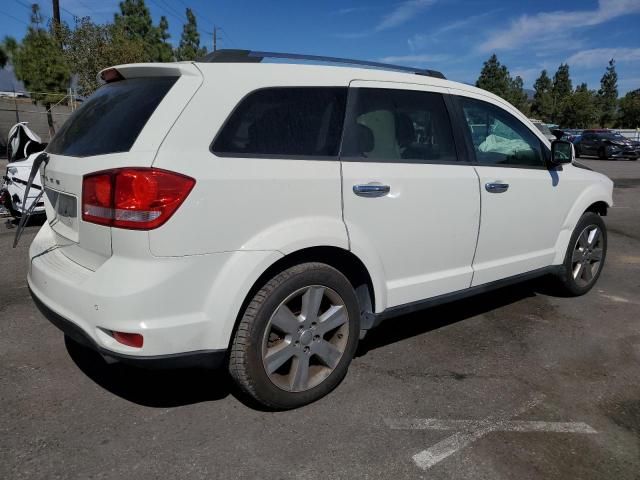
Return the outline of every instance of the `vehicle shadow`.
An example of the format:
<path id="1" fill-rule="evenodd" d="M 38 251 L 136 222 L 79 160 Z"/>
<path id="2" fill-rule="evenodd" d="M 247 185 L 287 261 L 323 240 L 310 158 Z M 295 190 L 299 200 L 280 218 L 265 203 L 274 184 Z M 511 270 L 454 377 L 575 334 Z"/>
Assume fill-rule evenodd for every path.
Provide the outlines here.
<path id="1" fill-rule="evenodd" d="M 124 399 L 143 406 L 162 408 L 182 406 L 203 402 L 222 399 L 228 396 L 232 389 L 232 382 L 224 369 L 216 370 L 202 368 L 166 369 L 157 370 L 136 367 L 120 363 L 109 364 L 97 353 L 77 343 L 65 336 L 65 345 L 71 358 L 81 371 L 102 388 Z"/>
<path id="2" fill-rule="evenodd" d="M 540 294 L 552 296 L 558 296 L 549 277 L 541 277 L 541 278 L 505 287 L 457 301 L 433 307 L 390 319 L 368 332 L 366 337 L 360 342 L 356 355 L 357 357 L 365 355 L 370 351 L 459 322 L 520 301 L 526 298 L 534 297 Z"/>
<path id="3" fill-rule="evenodd" d="M 107 364 L 99 354 L 65 337 L 65 345 L 70 356 L 79 369 L 98 385 L 117 396 L 143 406 L 162 408 L 183 406 L 203 402 L 221 400 L 231 395 L 249 408 L 266 411 L 236 388 L 224 367 L 217 370 L 198 368 L 188 368 L 172 370 L 158 370 L 141 368 L 119 363 Z M 423 310 L 389 320 L 369 332 L 360 343 L 356 356 L 363 356 L 375 349 L 444 327 L 539 294 L 554 294 L 544 278 L 503 288 L 463 300 Z"/>

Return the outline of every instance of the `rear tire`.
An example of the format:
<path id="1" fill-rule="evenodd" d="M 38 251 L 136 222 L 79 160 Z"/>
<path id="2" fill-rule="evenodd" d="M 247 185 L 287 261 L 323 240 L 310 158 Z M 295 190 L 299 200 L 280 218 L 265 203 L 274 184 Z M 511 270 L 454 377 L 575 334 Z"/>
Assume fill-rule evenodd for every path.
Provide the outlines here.
<path id="1" fill-rule="evenodd" d="M 280 410 L 293 409 L 315 401 L 332 391 L 344 378 L 357 347 L 359 336 L 359 309 L 356 295 L 348 279 L 336 269 L 321 263 L 305 263 L 290 268 L 274 276 L 254 295 L 242 316 L 232 343 L 229 362 L 230 374 L 242 391 L 259 404 L 269 409 Z"/>
<path id="2" fill-rule="evenodd" d="M 560 287 L 563 293 L 569 296 L 579 296 L 588 292 L 597 282 L 605 262 L 607 247 L 607 233 L 605 223 L 598 214 L 591 212 L 586 212 L 581 218 L 575 228 L 570 240 L 565 257 L 561 275 L 559 275 Z"/>

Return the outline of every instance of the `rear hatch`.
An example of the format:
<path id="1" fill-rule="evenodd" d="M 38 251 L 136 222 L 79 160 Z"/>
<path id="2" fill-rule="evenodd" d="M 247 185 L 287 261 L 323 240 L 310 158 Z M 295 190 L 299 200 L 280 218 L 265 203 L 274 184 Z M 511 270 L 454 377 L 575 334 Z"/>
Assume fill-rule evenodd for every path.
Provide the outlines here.
<path id="1" fill-rule="evenodd" d="M 194 64 L 147 64 L 118 66 L 102 76 L 110 80 L 85 101 L 56 134 L 46 149 L 50 161 L 40 170 L 45 191 L 45 205 L 47 217 L 62 253 L 75 262 L 94 271 L 112 255 L 111 227 L 83 221 L 81 208 L 83 176 L 100 171 L 124 167 L 150 167 L 161 144 L 171 127 L 202 82 L 201 74 Z M 149 241 L 146 232 L 139 232 L 141 241 Z"/>

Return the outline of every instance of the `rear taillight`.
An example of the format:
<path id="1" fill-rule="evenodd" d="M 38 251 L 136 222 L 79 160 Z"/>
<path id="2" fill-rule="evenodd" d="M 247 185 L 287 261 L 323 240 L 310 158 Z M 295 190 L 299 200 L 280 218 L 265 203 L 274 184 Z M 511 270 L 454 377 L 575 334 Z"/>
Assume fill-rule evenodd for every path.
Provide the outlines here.
<path id="1" fill-rule="evenodd" d="M 131 347 L 138 348 L 142 348 L 144 341 L 142 334 L 113 331 L 111 333 L 114 339 L 120 343 Z"/>
<path id="2" fill-rule="evenodd" d="M 149 230 L 159 227 L 169 219 L 188 195 L 195 184 L 195 179 L 177 173 L 153 168 L 121 168 L 89 174 L 83 178 L 82 201 L 82 217 L 84 221 L 109 226 L 128 229 Z"/>

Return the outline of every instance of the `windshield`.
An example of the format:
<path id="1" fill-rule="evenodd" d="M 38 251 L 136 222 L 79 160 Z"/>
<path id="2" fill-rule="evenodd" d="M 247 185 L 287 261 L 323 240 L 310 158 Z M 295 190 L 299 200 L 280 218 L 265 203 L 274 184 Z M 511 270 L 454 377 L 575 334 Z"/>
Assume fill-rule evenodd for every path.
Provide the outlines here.
<path id="1" fill-rule="evenodd" d="M 620 140 L 624 140 L 625 138 L 624 136 L 619 133 L 615 132 L 607 132 L 599 134 L 602 138 Z"/>
<path id="2" fill-rule="evenodd" d="M 56 134 L 48 146 L 46 152 L 61 155 L 82 157 L 129 151 L 146 123 L 171 87 L 176 81 L 178 77 L 146 77 L 118 81 L 102 86 L 73 114 Z"/>

